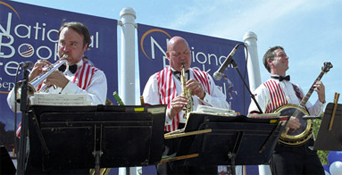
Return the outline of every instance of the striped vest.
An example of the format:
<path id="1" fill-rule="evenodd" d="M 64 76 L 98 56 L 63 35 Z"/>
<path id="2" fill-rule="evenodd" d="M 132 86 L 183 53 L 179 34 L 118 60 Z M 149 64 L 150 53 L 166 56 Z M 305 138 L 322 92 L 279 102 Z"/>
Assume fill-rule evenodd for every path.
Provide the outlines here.
<path id="1" fill-rule="evenodd" d="M 170 109 L 171 102 L 177 95 L 175 81 L 174 83 L 172 71 L 170 67 L 167 67 L 162 70 L 158 72 L 157 73 L 158 88 L 159 94 L 159 100 L 160 104 L 166 104 L 168 109 L 169 107 Z M 211 83 L 209 80 L 209 74 L 205 72 L 190 68 L 188 73 L 192 72 L 195 79 L 196 80 L 201 83 L 203 88 L 206 93 L 211 94 L 210 87 Z M 178 129 L 179 123 L 179 112 L 173 119 L 171 125 L 165 126 L 164 130 L 168 132 L 170 132 Z"/>
<path id="2" fill-rule="evenodd" d="M 72 81 L 78 85 L 78 87 L 79 87 L 85 90 L 90 84 L 91 81 L 94 74 L 98 69 L 91 65 L 84 62 L 83 61 L 83 65 L 79 67 L 76 73 L 75 72 L 75 76 Z"/>
<path id="3" fill-rule="evenodd" d="M 78 87 L 82 88 L 84 90 L 89 86 L 92 78 L 94 74 L 98 69 L 91 65 L 84 62 L 83 63 L 80 67 L 79 66 L 76 73 L 72 80 L 69 81 L 73 81 L 71 82 L 76 83 Z M 40 84 L 37 91 L 39 91 L 41 88 L 43 84 L 44 83 Z"/>
<path id="4" fill-rule="evenodd" d="M 285 93 L 277 82 L 277 81 L 271 79 L 263 83 L 263 84 L 268 90 L 270 94 L 270 102 L 271 103 L 267 104 L 265 113 L 271 113 L 275 111 L 278 108 L 284 105 L 288 104 L 288 102 L 286 98 L 286 94 Z M 292 84 L 297 96 L 299 99 L 303 98 L 303 94 L 295 84 L 291 83 Z M 299 93 L 301 94 L 298 94 Z"/>

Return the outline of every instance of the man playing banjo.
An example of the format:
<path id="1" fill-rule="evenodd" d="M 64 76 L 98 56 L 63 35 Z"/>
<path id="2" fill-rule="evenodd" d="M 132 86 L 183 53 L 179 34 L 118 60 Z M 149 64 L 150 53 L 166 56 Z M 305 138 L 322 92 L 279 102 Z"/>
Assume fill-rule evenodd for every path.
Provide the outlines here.
<path id="1" fill-rule="evenodd" d="M 301 88 L 296 84 L 290 82 L 289 76 L 285 76 L 286 72 L 289 68 L 289 58 L 286 54 L 283 48 L 279 46 L 276 46 L 269 49 L 265 54 L 263 58 L 264 67 L 271 73 L 271 78 L 259 86 L 254 92 L 257 101 L 263 111 L 259 111 L 256 104 L 252 101 L 249 107 L 249 113 L 258 113 L 262 112 L 267 113 L 272 113 L 277 111 L 277 109 L 282 107 L 282 106 L 291 104 L 292 106 L 301 105 L 305 112 L 308 111 L 312 115 L 319 116 L 325 103 L 325 87 L 321 81 L 316 81 L 312 87 L 312 91 L 316 91 L 318 95 L 318 99 L 313 105 L 309 102 L 305 104 L 301 102 L 304 96 Z M 310 149 L 309 146 L 313 146 L 314 141 L 311 132 L 305 141 L 297 145 L 292 143 L 287 144 L 286 142 L 278 142 L 276 146 L 270 162 L 271 170 L 273 175 L 284 174 L 320 174 L 325 175 L 324 170 L 318 157 L 316 151 Z M 286 131 L 296 131 L 307 127 L 302 125 L 307 121 L 295 117 L 295 115 L 285 115 L 287 116 L 291 116 L 286 126 Z"/>

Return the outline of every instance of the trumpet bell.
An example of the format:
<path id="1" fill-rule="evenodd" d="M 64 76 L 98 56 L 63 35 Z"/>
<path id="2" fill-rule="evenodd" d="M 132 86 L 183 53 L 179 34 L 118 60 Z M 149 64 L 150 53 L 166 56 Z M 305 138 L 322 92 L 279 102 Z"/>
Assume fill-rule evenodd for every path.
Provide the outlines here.
<path id="1" fill-rule="evenodd" d="M 17 88 L 18 86 L 16 94 L 17 99 L 20 99 L 21 97 L 22 88 L 23 84 L 23 81 L 22 80 L 20 81 L 16 84 Z M 31 84 L 32 83 L 28 83 L 27 89 L 28 95 L 29 97 L 35 95 L 33 94 L 37 91 L 36 90 Z"/>
<path id="2" fill-rule="evenodd" d="M 48 71 L 42 73 L 36 77 L 31 81 L 27 83 L 28 85 L 28 96 L 33 96 L 35 92 L 37 92 L 36 86 L 37 88 L 51 73 L 57 69 L 62 65 L 68 61 L 64 58 L 68 58 L 68 55 L 65 54 L 62 59 L 49 66 L 46 71 Z M 24 81 L 20 81 L 16 84 L 18 88 L 18 90 L 16 93 L 17 99 L 20 99 L 20 95 L 17 93 L 20 93 L 22 88 L 23 82 Z M 44 88 L 48 88 L 50 86 L 46 86 L 43 88 L 40 89 L 43 90 L 47 90 Z"/>

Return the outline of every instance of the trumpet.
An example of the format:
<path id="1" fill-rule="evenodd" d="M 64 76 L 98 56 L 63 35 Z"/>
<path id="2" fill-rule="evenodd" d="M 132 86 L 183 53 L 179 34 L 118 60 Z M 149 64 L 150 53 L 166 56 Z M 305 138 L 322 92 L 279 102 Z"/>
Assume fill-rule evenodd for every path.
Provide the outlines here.
<path id="1" fill-rule="evenodd" d="M 64 54 L 62 58 L 53 64 L 49 65 L 46 69 L 47 70 L 43 72 L 36 77 L 28 83 L 28 94 L 29 96 L 33 96 L 36 91 L 37 93 L 37 89 L 40 84 L 54 71 L 67 62 L 66 58 L 68 58 L 68 55 Z M 22 86 L 22 81 L 19 81 L 17 85 L 18 87 L 18 91 L 19 93 Z M 41 87 L 40 91 L 45 90 L 50 86 L 44 85 L 45 86 Z M 20 96 L 17 92 L 17 97 L 21 97 Z"/>
<path id="2" fill-rule="evenodd" d="M 182 91 L 182 95 L 186 97 L 187 97 L 188 101 L 188 103 L 183 109 L 185 112 L 183 116 L 184 119 L 187 119 L 188 118 L 188 114 L 193 110 L 192 103 L 191 89 L 190 91 L 186 86 L 187 78 L 185 76 L 185 67 L 183 63 L 181 72 L 181 76 L 180 79 L 181 77 Z"/>

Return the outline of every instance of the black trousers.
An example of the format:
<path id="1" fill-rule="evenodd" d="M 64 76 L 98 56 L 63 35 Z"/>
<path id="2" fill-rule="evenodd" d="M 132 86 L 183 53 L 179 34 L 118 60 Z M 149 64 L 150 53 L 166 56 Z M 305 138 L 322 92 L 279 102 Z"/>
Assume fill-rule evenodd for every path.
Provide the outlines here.
<path id="1" fill-rule="evenodd" d="M 293 147 L 284 145 L 285 144 L 278 143 L 275 148 L 274 153 L 272 156 L 270 165 L 272 173 L 272 175 L 306 175 L 304 174 L 311 175 L 325 175 L 324 170 L 322 166 L 316 151 L 310 149 L 309 146 L 313 146 L 314 141 L 311 139 L 304 144 L 300 146 Z"/>
<path id="2" fill-rule="evenodd" d="M 157 165 L 157 171 L 158 175 L 184 175 L 188 174 L 205 175 L 217 175 L 218 171 L 217 166 L 205 166 L 201 165 L 197 166 L 183 166 L 181 162 L 177 161 L 172 161 L 170 162 L 163 163 Z M 178 148 L 180 145 L 180 140 L 178 139 L 167 139 L 169 140 L 164 140 L 164 147 L 163 156 L 167 155 L 170 156 L 175 156 Z M 184 127 L 184 124 L 180 124 L 179 127 L 180 128 Z"/>

